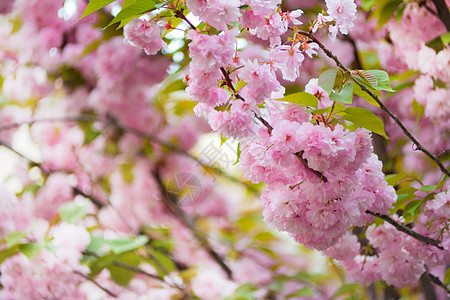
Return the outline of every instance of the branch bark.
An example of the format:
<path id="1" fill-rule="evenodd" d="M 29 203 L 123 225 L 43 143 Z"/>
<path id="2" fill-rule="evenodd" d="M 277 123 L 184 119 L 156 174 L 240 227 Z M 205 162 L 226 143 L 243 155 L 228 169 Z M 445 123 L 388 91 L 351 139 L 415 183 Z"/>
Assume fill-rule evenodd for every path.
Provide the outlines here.
<path id="1" fill-rule="evenodd" d="M 210 244 L 206 237 L 202 234 L 198 230 L 195 225 L 186 215 L 182 209 L 178 206 L 176 202 L 169 198 L 167 189 L 163 183 L 159 174 L 156 170 L 153 175 L 160 189 L 161 194 L 163 202 L 169 210 L 185 227 L 189 229 L 197 241 L 200 243 L 201 247 L 205 249 L 209 255 L 221 268 L 225 272 L 229 279 L 232 279 L 232 271 L 225 262 L 223 258 L 216 252 Z M 174 197 L 176 196 L 172 195 Z"/>
<path id="2" fill-rule="evenodd" d="M 398 230 L 416 239 L 417 240 L 436 247 L 442 250 L 444 250 L 445 249 L 441 246 L 438 245 L 442 242 L 439 240 L 433 239 L 422 235 L 416 232 L 404 225 L 397 222 L 393 219 L 387 215 L 384 215 L 370 211 L 371 210 L 366 210 L 366 213 L 374 216 L 384 220 L 391 224 L 392 225 Z"/>
<path id="3" fill-rule="evenodd" d="M 445 1 L 446 0 L 432 0 L 437 10 L 437 13 L 439 18 L 445 26 L 448 32 L 450 32 L 450 14 L 449 9 L 446 4 Z"/>

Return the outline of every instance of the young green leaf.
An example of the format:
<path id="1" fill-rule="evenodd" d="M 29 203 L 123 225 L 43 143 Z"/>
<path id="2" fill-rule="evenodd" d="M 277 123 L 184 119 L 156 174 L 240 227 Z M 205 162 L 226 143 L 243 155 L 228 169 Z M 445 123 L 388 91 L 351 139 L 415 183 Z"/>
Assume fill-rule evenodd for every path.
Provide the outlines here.
<path id="1" fill-rule="evenodd" d="M 345 83 L 340 92 L 337 94 L 333 92 L 330 95 L 330 99 L 334 101 L 338 101 L 338 102 L 346 104 L 350 104 L 352 103 L 353 89 L 353 84 L 351 83 Z"/>
<path id="2" fill-rule="evenodd" d="M 378 103 L 367 93 L 361 89 L 361 88 L 358 84 L 354 82 L 353 85 L 353 93 L 358 96 L 364 99 L 369 103 L 371 104 L 379 107 Z M 371 91 L 377 95 L 379 97 L 381 96 L 380 92 L 376 90 L 371 89 Z"/>
<path id="3" fill-rule="evenodd" d="M 12 256 L 16 254 L 19 250 L 19 246 L 17 245 L 14 246 L 0 251 L 0 264 L 4 262 L 3 261 Z"/>
<path id="4" fill-rule="evenodd" d="M 159 3 L 158 2 L 153 0 L 139 0 L 134 3 L 122 9 L 117 15 L 105 28 L 106 28 L 116 23 L 124 20 L 129 18 L 131 19 L 139 16 L 156 8 L 155 5 Z M 120 24 L 119 28 L 124 26 L 126 24 Z"/>
<path id="5" fill-rule="evenodd" d="M 324 71 L 319 77 L 318 81 L 318 85 L 323 89 L 329 94 L 330 94 L 334 87 L 337 73 L 337 69 L 331 69 Z"/>
<path id="6" fill-rule="evenodd" d="M 79 220 L 80 220 L 86 215 L 87 211 L 87 206 L 85 205 L 81 205 L 77 204 L 74 202 L 69 202 L 64 204 L 59 207 L 59 212 L 62 220 L 67 223 L 72 224 Z"/>
<path id="7" fill-rule="evenodd" d="M 27 244 L 23 244 L 19 245 L 19 250 L 29 259 L 33 258 L 34 256 L 38 254 L 38 253 L 44 246 L 44 244 L 42 243 L 25 243 Z"/>
<path id="8" fill-rule="evenodd" d="M 314 295 L 313 291 L 309 288 L 308 287 L 304 287 L 304 288 L 297 290 L 297 291 L 290 294 L 285 297 L 287 298 L 302 297 L 308 296 L 312 296 Z"/>
<path id="9" fill-rule="evenodd" d="M 375 89 L 375 91 L 378 87 L 378 84 L 377 79 L 374 75 L 365 70 L 356 70 L 356 74 L 357 73 L 359 77 L 356 77 L 356 78 L 360 84 L 361 83 L 367 87 L 371 89 Z"/>
<path id="10" fill-rule="evenodd" d="M 85 9 L 80 19 L 85 17 L 99 10 L 113 2 L 115 0 L 90 0 Z"/>
<path id="11" fill-rule="evenodd" d="M 8 247 L 11 247 L 18 244 L 20 241 L 21 240 L 27 236 L 27 233 L 21 232 L 12 232 L 5 237 Z"/>
<path id="12" fill-rule="evenodd" d="M 105 244 L 109 245 L 114 254 L 119 254 L 132 250 L 136 249 L 144 245 L 148 242 L 148 238 L 145 236 L 141 235 L 134 239 L 121 239 L 107 240 L 106 239 Z"/>
<path id="13" fill-rule="evenodd" d="M 299 104 L 301 105 L 313 107 L 317 107 L 318 103 L 318 102 L 317 98 L 313 95 L 309 93 L 305 92 L 301 92 L 292 94 L 280 99 L 276 99 L 276 100 Z"/>
<path id="14" fill-rule="evenodd" d="M 387 72 L 380 70 L 368 70 L 367 72 L 371 74 L 376 77 L 378 86 L 376 89 L 379 90 L 383 90 L 391 92 L 395 92 L 396 91 L 392 89 L 390 85 L 389 76 Z"/>
<path id="15" fill-rule="evenodd" d="M 362 108 L 354 107 L 349 107 L 344 111 L 345 115 L 342 116 L 343 119 L 351 122 L 356 125 L 360 127 L 365 128 L 384 137 L 388 140 L 388 137 L 385 132 L 383 121 L 376 116 L 375 114 L 368 110 Z"/>
<path id="16" fill-rule="evenodd" d="M 353 290 L 357 287 L 358 287 L 358 283 L 354 283 L 350 284 L 346 283 L 347 284 L 343 284 L 336 292 L 333 296 L 332 298 L 334 299 L 336 297 L 344 294 Z"/>
<path id="17" fill-rule="evenodd" d="M 381 28 L 385 23 L 389 21 L 396 11 L 397 9 L 403 1 L 399 0 L 389 0 L 391 1 L 387 1 L 383 4 L 382 4 L 378 10 L 378 28 Z"/>

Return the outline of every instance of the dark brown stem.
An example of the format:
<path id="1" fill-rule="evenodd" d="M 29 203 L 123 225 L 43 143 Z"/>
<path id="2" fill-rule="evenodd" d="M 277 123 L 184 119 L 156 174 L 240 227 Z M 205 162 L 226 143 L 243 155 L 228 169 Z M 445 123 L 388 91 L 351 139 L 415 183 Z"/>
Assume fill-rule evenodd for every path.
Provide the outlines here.
<path id="1" fill-rule="evenodd" d="M 394 226 L 397 230 L 402 232 L 416 239 L 417 240 L 422 242 L 436 247 L 439 249 L 443 250 L 444 248 L 438 245 L 442 242 L 439 240 L 430 238 L 420 234 L 414 231 L 406 226 L 395 221 L 395 220 L 388 216 L 373 212 L 369 210 L 366 210 L 366 213 L 374 216 L 384 220 Z"/>
<path id="2" fill-rule="evenodd" d="M 432 0 L 437 10 L 437 13 L 439 18 L 445 26 L 448 32 L 450 32 L 450 14 L 449 9 L 446 4 L 445 1 L 446 0 Z"/>
<path id="3" fill-rule="evenodd" d="M 182 10 L 175 10 L 175 16 L 182 19 L 194 30 L 196 30 L 196 27 L 189 21 L 185 15 L 184 15 Z"/>
<path id="4" fill-rule="evenodd" d="M 303 155 L 304 151 L 300 151 L 295 153 L 294 154 L 307 169 L 314 173 L 321 181 L 326 182 L 329 180 L 321 173 L 309 167 L 308 164 L 307 160 L 303 158 Z"/>
<path id="5" fill-rule="evenodd" d="M 429 273 L 426 272 L 422 274 L 420 278 L 420 284 L 422 292 L 423 295 L 425 300 L 432 300 L 437 299 L 436 293 L 434 289 L 434 287 L 429 276 Z"/>
<path id="6" fill-rule="evenodd" d="M 449 286 L 444 284 L 438 277 L 433 275 L 430 273 L 426 272 L 425 274 L 427 274 L 431 281 L 432 282 L 436 285 L 442 288 L 446 291 L 447 295 L 450 295 L 450 290 Z"/>
<path id="7" fill-rule="evenodd" d="M 360 88 L 375 100 L 381 109 L 387 113 L 395 122 L 401 129 L 406 136 L 416 145 L 417 149 L 421 151 L 436 163 L 439 167 L 443 173 L 450 177 L 450 173 L 449 171 L 438 157 L 430 152 L 410 133 L 396 115 L 388 109 L 380 99 L 371 91 L 365 86 L 358 81 L 354 80 L 355 83 L 360 86 Z M 302 31 L 299 31 L 299 33 L 310 38 L 313 41 L 318 44 L 325 54 L 329 57 L 335 61 L 336 65 L 344 71 L 349 73 L 353 79 L 356 79 L 351 73 L 349 69 L 339 61 L 339 59 L 318 40 L 315 36 L 310 33 Z"/>
<path id="8" fill-rule="evenodd" d="M 207 239 L 204 235 L 200 233 L 193 222 L 189 219 L 181 208 L 177 204 L 175 199 L 169 199 L 168 192 L 158 172 L 153 172 L 153 175 L 160 189 L 162 199 L 164 203 L 168 209 L 184 226 L 190 230 L 194 237 L 200 243 L 201 247 L 205 249 L 209 255 L 221 268 L 227 275 L 229 279 L 232 279 L 232 271 L 225 262 L 223 258 L 214 250 Z M 171 196 L 176 197 L 176 196 L 171 194 Z"/>
<path id="9" fill-rule="evenodd" d="M 114 298 L 117 298 L 117 295 L 102 286 L 92 278 L 87 275 L 83 274 L 83 273 L 78 271 L 74 271 L 74 273 L 93 283 L 98 287 L 105 292 L 110 296 Z"/>

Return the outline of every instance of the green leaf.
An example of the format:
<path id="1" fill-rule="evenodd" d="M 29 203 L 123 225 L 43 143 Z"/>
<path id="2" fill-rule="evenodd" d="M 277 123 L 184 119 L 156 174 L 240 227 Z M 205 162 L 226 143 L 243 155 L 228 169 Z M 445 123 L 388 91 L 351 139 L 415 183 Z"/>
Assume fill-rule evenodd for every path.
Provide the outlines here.
<path id="1" fill-rule="evenodd" d="M 3 261 L 19 252 L 19 247 L 20 246 L 16 245 L 15 246 L 8 248 L 5 249 L 0 251 L 0 264 L 4 262 Z"/>
<path id="2" fill-rule="evenodd" d="M 448 32 L 440 36 L 441 39 L 444 45 L 446 45 L 450 44 L 450 32 Z"/>
<path id="3" fill-rule="evenodd" d="M 337 73 L 337 69 L 331 69 L 324 71 L 319 77 L 318 81 L 318 85 L 323 89 L 329 94 L 330 94 L 334 87 Z"/>
<path id="4" fill-rule="evenodd" d="M 275 100 L 288 102 L 306 106 L 317 107 L 318 103 L 318 102 L 317 98 L 313 95 L 309 93 L 305 92 L 301 92 L 297 93 L 291 94 L 281 99 L 277 99 Z"/>
<path id="5" fill-rule="evenodd" d="M 425 111 L 425 107 L 422 104 L 418 103 L 416 99 L 414 99 L 412 105 L 412 115 L 418 114 L 417 115 L 417 120 L 420 120 L 422 117 Z"/>
<path id="6" fill-rule="evenodd" d="M 377 90 L 378 86 L 378 82 L 377 79 L 374 74 L 371 73 L 365 70 L 355 70 L 357 73 L 359 77 L 360 78 L 356 77 L 356 78 L 360 83 L 371 89 L 373 89 Z"/>
<path id="7" fill-rule="evenodd" d="M 148 242 L 148 238 L 144 235 L 140 235 L 135 239 L 123 239 L 105 240 L 105 244 L 107 244 L 115 254 L 119 254 L 132 250 L 136 249 L 144 245 Z"/>
<path id="8" fill-rule="evenodd" d="M 113 2 L 115 0 L 90 0 L 83 13 L 80 19 L 85 17 L 99 10 Z"/>
<path id="9" fill-rule="evenodd" d="M 423 200 L 416 200 L 412 201 L 405 206 L 404 211 L 407 212 L 413 216 L 415 216 L 415 212 L 417 208 L 421 205 L 422 201 Z"/>
<path id="10" fill-rule="evenodd" d="M 147 248 L 148 252 L 152 254 L 153 258 L 151 257 L 149 261 L 155 268 L 160 276 L 164 277 L 166 275 L 166 271 L 170 273 L 176 270 L 176 266 L 172 259 L 164 253 L 160 251 L 158 251 L 152 248 Z"/>
<path id="11" fill-rule="evenodd" d="M 379 90 L 384 90 L 390 92 L 396 92 L 391 87 L 388 73 L 382 70 L 370 70 L 366 71 L 368 72 L 376 77 L 378 86 L 376 89 Z"/>
<path id="12" fill-rule="evenodd" d="M 295 292 L 290 294 L 286 296 L 286 298 L 301 297 L 309 296 L 313 296 L 314 294 L 310 288 L 306 287 L 301 289 L 300 289 Z"/>
<path id="13" fill-rule="evenodd" d="M 5 237 L 5 239 L 7 244 L 9 248 L 18 244 L 20 241 L 21 240 L 27 236 L 27 233 L 21 232 L 14 232 L 9 234 Z"/>
<path id="14" fill-rule="evenodd" d="M 87 211 L 87 206 L 85 205 L 81 205 L 74 202 L 63 203 L 59 208 L 59 212 L 62 220 L 67 223 L 72 224 L 80 220 L 86 215 Z"/>
<path id="15" fill-rule="evenodd" d="M 134 180 L 133 169 L 134 166 L 132 162 L 125 162 L 120 165 L 120 167 L 123 178 L 125 182 L 130 183 Z"/>
<path id="16" fill-rule="evenodd" d="M 237 148 L 237 157 L 235 163 L 232 165 L 235 165 L 239 162 L 241 153 L 240 144 L 241 143 L 238 143 Z"/>
<path id="17" fill-rule="evenodd" d="M 355 288 L 359 286 L 357 283 L 352 283 L 354 284 L 343 284 L 333 296 L 333 298 L 344 294 L 355 289 Z"/>
<path id="18" fill-rule="evenodd" d="M 254 236 L 253 239 L 265 242 L 271 241 L 275 239 L 275 237 L 272 233 L 268 232 L 260 232 Z"/>
<path id="19" fill-rule="evenodd" d="M 27 244 L 23 244 L 19 245 L 19 250 L 26 256 L 30 259 L 34 257 L 44 246 L 44 244 L 42 243 L 25 243 Z"/>
<path id="20" fill-rule="evenodd" d="M 437 189 L 437 185 L 425 185 L 423 186 L 418 190 L 422 191 L 429 192 L 433 191 Z"/>
<path id="21" fill-rule="evenodd" d="M 344 111 L 346 114 L 342 116 L 343 119 L 351 122 L 359 127 L 365 128 L 373 132 L 383 136 L 387 139 L 389 139 L 385 132 L 384 127 L 382 120 L 378 118 L 375 114 L 368 110 L 362 108 L 354 107 L 349 107 Z"/>
<path id="22" fill-rule="evenodd" d="M 96 253 L 100 253 L 102 249 L 105 245 L 105 241 L 103 236 L 99 235 L 91 235 L 91 240 L 86 250 L 92 252 Z"/>
<path id="23" fill-rule="evenodd" d="M 448 178 L 448 177 L 445 173 L 440 180 L 437 186 L 437 188 L 442 189 L 444 187 L 445 183 Z"/>
<path id="24" fill-rule="evenodd" d="M 246 299 L 250 300 L 251 299 L 255 299 L 255 297 L 253 295 L 254 291 L 258 290 L 257 289 L 254 285 L 255 284 L 248 283 L 238 287 L 235 291 L 233 299 Z"/>
<path id="25" fill-rule="evenodd" d="M 397 174 L 393 174 L 387 175 L 386 174 L 385 179 L 389 185 L 394 186 L 396 186 L 399 182 L 407 177 L 408 177 L 408 175 L 404 173 L 399 173 Z"/>
<path id="26" fill-rule="evenodd" d="M 450 283 L 450 268 L 448 268 L 445 273 L 444 280 L 444 282 L 443 283 L 447 285 L 449 285 Z"/>
<path id="27" fill-rule="evenodd" d="M 395 12 L 402 2 L 401 0 L 396 0 L 392 1 L 388 1 L 381 5 L 381 6 L 378 11 L 378 28 L 381 28 L 385 23 L 389 21 L 389 19 L 393 16 Z"/>
<path id="28" fill-rule="evenodd" d="M 340 92 L 337 94 L 333 92 L 331 92 L 330 97 L 331 100 L 340 102 L 346 104 L 350 104 L 352 103 L 353 89 L 353 84 L 351 83 L 345 83 Z"/>
<path id="29" fill-rule="evenodd" d="M 139 16 L 156 8 L 155 5 L 158 4 L 158 1 L 150 0 L 137 0 L 136 2 L 122 9 L 117 15 L 105 28 L 129 18 L 131 19 Z M 124 26 L 126 24 L 120 24 L 119 28 Z"/>
<path id="30" fill-rule="evenodd" d="M 364 99 L 369 103 L 378 107 L 379 107 L 379 105 L 369 94 L 362 90 L 360 86 L 356 83 L 354 81 L 353 86 L 353 93 L 358 96 Z M 375 90 L 370 90 L 374 93 L 379 97 L 381 96 L 380 92 Z"/>
<path id="31" fill-rule="evenodd" d="M 121 262 L 129 266 L 136 267 L 140 264 L 142 258 L 132 252 L 127 252 L 129 253 L 124 253 L 116 257 L 107 268 L 109 271 L 113 280 L 120 286 L 127 286 L 131 279 L 135 276 L 135 272 L 122 267 L 116 265 L 114 262 L 115 261 Z"/>
<path id="32" fill-rule="evenodd" d="M 238 81 L 237 82 L 235 88 L 237 92 L 245 86 L 247 85 L 247 82 L 240 80 Z"/>

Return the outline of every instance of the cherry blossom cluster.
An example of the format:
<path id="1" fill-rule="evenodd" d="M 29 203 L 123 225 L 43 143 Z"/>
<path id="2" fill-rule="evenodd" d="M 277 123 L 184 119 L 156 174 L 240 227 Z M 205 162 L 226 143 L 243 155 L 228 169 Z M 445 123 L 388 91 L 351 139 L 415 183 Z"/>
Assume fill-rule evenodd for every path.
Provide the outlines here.
<path id="1" fill-rule="evenodd" d="M 203 21 L 222 31 L 218 34 L 192 29 L 188 31 L 190 63 L 187 78 L 188 87 L 185 91 L 198 103 L 194 110 L 197 115 L 206 117 L 212 129 L 229 138 L 239 139 L 241 146 L 240 168 L 247 179 L 255 183 L 264 182 L 269 186 L 261 196 L 265 221 L 272 227 L 289 233 L 295 240 L 309 248 L 324 250 L 334 245 L 340 240 L 354 242 L 352 264 L 343 263 L 348 271 L 362 270 L 361 263 L 366 260 L 366 255 L 359 255 L 359 244 L 355 238 L 345 235 L 349 228 L 355 226 L 364 226 L 375 219 L 367 211 L 386 215 L 397 198 L 394 189 L 385 182 L 381 163 L 373 152 L 371 138 L 368 132 L 361 129 L 351 132 L 339 124 L 333 124 L 329 119 L 312 122 L 310 114 L 301 106 L 273 101 L 282 98 L 285 91 L 279 77 L 289 81 L 297 80 L 306 55 L 311 58 L 317 54 L 318 44 L 309 42 L 296 32 L 284 42 L 289 26 L 301 25 L 302 10 L 282 12 L 277 1 L 250 1 L 246 3 L 213 1 L 187 1 L 188 8 Z M 326 1 L 326 15 L 320 14 L 312 23 L 310 31 L 315 32 L 327 25 L 333 41 L 339 33 L 346 34 L 353 26 L 356 19 L 356 5 L 352 0 L 344 1 Z M 435 87 L 432 76 L 446 80 L 446 72 L 440 63 L 430 63 L 427 68 L 415 65 L 418 60 L 411 60 L 409 67 L 426 73 L 416 81 L 415 91 L 418 103 L 426 104 L 425 113 L 432 117 L 433 103 L 437 107 L 447 93 L 447 89 Z M 367 258 L 372 266 L 363 278 L 372 278 L 365 283 L 381 279 L 397 286 L 412 285 L 424 271 L 425 259 L 418 256 L 415 263 L 400 267 L 392 267 L 382 275 L 376 271 L 378 263 L 371 257 Z M 236 21 L 252 35 L 270 41 L 269 56 L 251 56 L 247 59 L 247 52 L 235 50 L 240 33 L 234 25 Z M 305 91 L 316 96 L 319 108 L 327 108 L 333 105 L 328 93 L 319 86 L 317 78 L 312 78 L 305 87 Z M 385 267 L 397 259 L 402 260 L 401 252 L 392 251 L 374 242 L 373 246 L 381 253 Z M 433 57 L 430 48 L 422 46 L 414 50 L 425 53 L 421 57 Z M 439 109 L 434 116 L 440 119 L 447 115 L 446 110 Z M 446 57 L 446 51 L 441 51 L 433 60 L 440 61 Z M 386 225 L 394 234 L 397 239 L 398 232 Z M 360 39 L 369 41 L 362 31 Z M 408 276 L 397 276 L 407 270 Z M 368 239 L 373 228 L 373 224 L 368 230 Z M 441 256 L 446 252 L 436 248 Z M 409 6 L 407 14 L 414 10 Z M 412 44 L 411 40 L 401 45 Z M 396 26 L 402 30 L 407 27 Z"/>
<path id="2" fill-rule="evenodd" d="M 369 284 L 378 280 L 383 280 L 395 286 L 400 287 L 415 284 L 426 270 L 425 266 L 432 269 L 438 269 L 450 262 L 449 257 L 450 241 L 448 230 L 450 198 L 447 190 L 436 195 L 434 200 L 426 204 L 423 213 L 413 227 L 415 231 L 432 238 L 440 239 L 443 249 L 421 242 L 405 234 L 399 234 L 393 226 L 385 223 L 379 226 L 373 224 L 367 228 L 366 236 L 371 246 L 363 249 L 355 236 L 348 234 L 342 237 L 337 244 L 323 252 L 331 257 L 338 259 L 346 268 L 349 278 L 353 281 Z M 402 222 L 402 218 L 397 218 L 397 222 Z"/>

